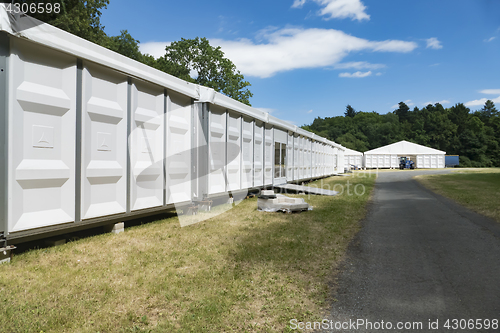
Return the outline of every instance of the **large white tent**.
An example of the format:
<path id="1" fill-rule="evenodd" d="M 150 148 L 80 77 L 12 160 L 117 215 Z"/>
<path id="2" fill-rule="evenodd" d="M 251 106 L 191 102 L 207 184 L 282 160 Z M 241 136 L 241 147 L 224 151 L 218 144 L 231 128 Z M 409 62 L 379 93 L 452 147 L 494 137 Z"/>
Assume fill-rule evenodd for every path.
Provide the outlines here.
<path id="1" fill-rule="evenodd" d="M 353 150 L 346 148 L 344 154 L 344 167 L 345 169 L 349 169 L 355 166 L 359 168 L 363 167 L 362 166 L 363 158 L 363 153 Z"/>
<path id="2" fill-rule="evenodd" d="M 414 161 L 417 168 L 445 168 L 445 156 L 446 152 L 409 142 L 403 140 L 399 142 L 388 145 L 371 150 L 364 153 L 364 166 L 367 168 L 398 168 L 400 157 L 407 157 Z"/>

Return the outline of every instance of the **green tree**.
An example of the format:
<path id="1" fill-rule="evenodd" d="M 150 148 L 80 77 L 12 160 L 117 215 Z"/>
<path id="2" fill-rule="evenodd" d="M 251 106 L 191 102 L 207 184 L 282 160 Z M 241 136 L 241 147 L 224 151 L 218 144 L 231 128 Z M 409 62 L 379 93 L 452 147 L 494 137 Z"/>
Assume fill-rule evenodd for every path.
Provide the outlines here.
<path id="1" fill-rule="evenodd" d="M 168 73 L 190 82 L 196 83 L 213 89 L 223 94 L 250 106 L 249 99 L 253 94 L 247 89 L 251 84 L 244 80 L 244 76 L 237 70 L 235 65 L 228 59 L 224 57 L 224 54 L 220 47 L 215 47 L 211 46 L 206 38 L 197 38 L 193 39 L 183 39 L 174 42 L 166 46 L 166 51 L 165 55 L 157 60 L 155 67 Z"/>
<path id="2" fill-rule="evenodd" d="M 107 48 L 119 53 L 132 59 L 139 61 L 143 61 L 144 56 L 142 54 L 139 50 L 139 41 L 134 39 L 128 32 L 127 30 L 122 30 L 120 36 L 105 37 L 106 39 L 103 46 L 107 47 Z"/>
<path id="3" fill-rule="evenodd" d="M 351 105 L 347 105 L 346 108 L 345 113 L 344 111 L 344 116 L 347 117 L 354 118 L 357 113 L 355 109 L 354 108 L 353 109 Z"/>
<path id="4" fill-rule="evenodd" d="M 494 102 L 490 100 L 487 100 L 485 103 L 484 107 L 480 110 L 481 113 L 484 118 L 489 119 L 492 117 L 498 116 L 499 113 L 495 106 Z"/>
<path id="5" fill-rule="evenodd" d="M 399 107 L 394 112 L 397 116 L 398 114 L 399 119 L 401 122 L 407 120 L 409 111 L 410 110 L 408 106 L 403 102 L 400 102 L 398 103 Z"/>
<path id="6" fill-rule="evenodd" d="M 42 3 L 50 3 L 54 4 L 58 3 L 62 6 L 60 13 L 37 13 L 29 15 L 50 24 L 87 40 L 101 45 L 105 41 L 106 35 L 100 21 L 102 10 L 107 8 L 110 0 L 47 0 Z M 18 2 L 35 3 L 41 3 L 37 0 L 26 0 Z"/>

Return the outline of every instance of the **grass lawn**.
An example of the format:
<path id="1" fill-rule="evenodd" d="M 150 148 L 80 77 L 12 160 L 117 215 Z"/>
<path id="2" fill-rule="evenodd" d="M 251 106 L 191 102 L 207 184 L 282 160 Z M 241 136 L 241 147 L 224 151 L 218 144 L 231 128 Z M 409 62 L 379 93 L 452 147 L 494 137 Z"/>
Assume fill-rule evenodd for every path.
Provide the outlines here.
<path id="1" fill-rule="evenodd" d="M 417 178 L 423 185 L 436 192 L 452 199 L 468 208 L 481 214 L 492 218 L 500 223 L 500 168 L 487 168 L 475 169 L 471 168 L 469 169 L 456 169 L 452 174 L 418 176 Z"/>
<path id="2" fill-rule="evenodd" d="M 312 211 L 291 214 L 258 212 L 256 198 L 244 200 L 232 209 L 209 220 L 181 228 L 177 216 L 129 228 L 119 235 L 103 234 L 73 241 L 57 247 L 30 250 L 14 256 L 13 263 L 0 265 L 0 325 L 3 332 L 278 332 L 289 331 L 289 321 L 294 318 L 300 321 L 319 319 L 328 305 L 329 285 L 333 280 L 333 273 L 366 212 L 365 207 L 373 188 L 375 177 L 357 173 L 349 177 L 333 177 L 323 180 L 325 187 L 337 185 L 336 190 L 349 181 L 350 189 L 335 197 L 317 196 L 301 196 L 314 207 Z M 353 195 L 356 184 L 357 193 L 363 195 Z"/>

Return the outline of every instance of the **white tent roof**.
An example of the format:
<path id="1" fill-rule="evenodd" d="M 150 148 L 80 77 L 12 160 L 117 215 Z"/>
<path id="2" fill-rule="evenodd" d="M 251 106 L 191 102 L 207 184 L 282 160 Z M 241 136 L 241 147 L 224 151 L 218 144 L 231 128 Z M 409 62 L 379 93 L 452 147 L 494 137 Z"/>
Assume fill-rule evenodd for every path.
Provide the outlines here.
<path id="1" fill-rule="evenodd" d="M 345 149 L 344 155 L 357 155 L 362 156 L 363 154 L 363 153 L 353 150 L 346 148 Z"/>
<path id="2" fill-rule="evenodd" d="M 446 154 L 446 152 L 431 148 L 421 145 L 409 142 L 403 140 L 399 142 L 391 144 L 368 151 L 364 153 L 365 155 L 372 154 L 389 154 L 408 155 L 431 154 Z"/>

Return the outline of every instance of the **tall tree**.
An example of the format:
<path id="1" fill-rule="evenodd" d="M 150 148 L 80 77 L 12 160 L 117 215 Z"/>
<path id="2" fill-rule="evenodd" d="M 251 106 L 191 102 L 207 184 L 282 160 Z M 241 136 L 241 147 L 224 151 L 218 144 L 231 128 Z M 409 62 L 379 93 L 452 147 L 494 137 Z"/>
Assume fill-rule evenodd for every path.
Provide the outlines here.
<path id="1" fill-rule="evenodd" d="M 481 110 L 480 111 L 483 117 L 487 119 L 492 118 L 490 117 L 498 116 L 499 113 L 495 106 L 494 102 L 490 100 L 486 100 L 485 104 Z"/>
<path id="2" fill-rule="evenodd" d="M 403 102 L 399 102 L 398 105 L 400 107 L 393 112 L 397 115 L 398 115 L 400 121 L 404 121 L 407 120 L 409 111 L 410 110 L 408 106 Z"/>
<path id="3" fill-rule="evenodd" d="M 344 113 L 344 116 L 347 117 L 354 118 L 354 117 L 357 113 L 355 109 L 350 105 L 348 105 L 347 104 L 346 109 Z"/>
<path id="4" fill-rule="evenodd" d="M 213 47 L 206 38 L 197 38 L 193 39 L 183 39 L 173 42 L 167 46 L 165 55 L 157 60 L 157 68 L 185 80 L 212 88 L 221 93 L 248 105 L 250 104 L 248 99 L 254 95 L 247 89 L 251 84 L 244 80 L 244 76 L 238 71 L 232 61 L 224 57 L 224 54 L 220 47 Z"/>

